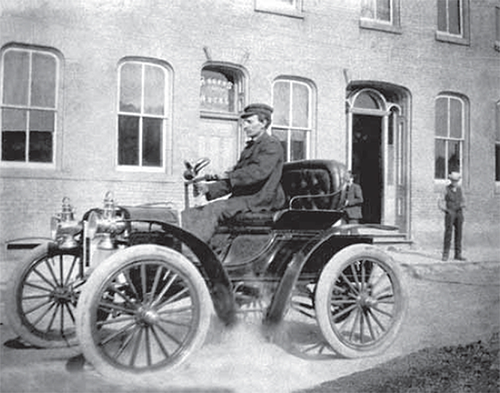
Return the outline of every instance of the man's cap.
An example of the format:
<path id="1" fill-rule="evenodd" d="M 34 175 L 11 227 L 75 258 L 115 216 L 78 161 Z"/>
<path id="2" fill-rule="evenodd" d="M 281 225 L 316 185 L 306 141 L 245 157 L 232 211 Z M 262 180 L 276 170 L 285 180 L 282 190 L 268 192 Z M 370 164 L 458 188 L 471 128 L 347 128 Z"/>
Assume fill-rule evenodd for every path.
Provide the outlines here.
<path id="1" fill-rule="evenodd" d="M 269 118 L 270 120 L 273 109 L 273 108 L 267 104 L 255 103 L 256 104 L 251 104 L 244 108 L 244 111 L 240 114 L 240 118 L 247 118 L 254 115 L 262 114 Z"/>
<path id="2" fill-rule="evenodd" d="M 460 173 L 456 172 L 451 172 L 448 177 L 450 181 L 451 180 L 454 181 L 458 181 L 462 178 L 461 177 Z"/>

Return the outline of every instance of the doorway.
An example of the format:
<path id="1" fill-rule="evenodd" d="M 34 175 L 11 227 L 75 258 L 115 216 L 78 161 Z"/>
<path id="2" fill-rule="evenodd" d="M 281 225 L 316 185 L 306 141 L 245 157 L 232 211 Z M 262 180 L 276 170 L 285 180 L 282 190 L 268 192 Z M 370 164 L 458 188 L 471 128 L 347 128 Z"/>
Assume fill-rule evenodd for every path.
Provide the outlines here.
<path id="1" fill-rule="evenodd" d="M 362 188 L 364 200 L 362 208 L 363 217 L 361 221 L 365 223 L 385 224 L 398 227 L 400 233 L 409 236 L 409 216 L 408 141 L 407 123 L 409 108 L 409 94 L 406 89 L 385 83 L 367 82 L 353 83 L 347 88 L 347 114 L 348 134 L 347 165 L 352 172 L 355 180 Z"/>
<path id="2" fill-rule="evenodd" d="M 362 207 L 363 223 L 381 223 L 382 215 L 383 177 L 383 162 L 381 153 L 382 131 L 382 118 L 377 116 L 365 115 L 353 115 L 352 136 L 352 166 L 351 170 L 354 177 L 354 181 L 362 187 L 364 203 Z"/>

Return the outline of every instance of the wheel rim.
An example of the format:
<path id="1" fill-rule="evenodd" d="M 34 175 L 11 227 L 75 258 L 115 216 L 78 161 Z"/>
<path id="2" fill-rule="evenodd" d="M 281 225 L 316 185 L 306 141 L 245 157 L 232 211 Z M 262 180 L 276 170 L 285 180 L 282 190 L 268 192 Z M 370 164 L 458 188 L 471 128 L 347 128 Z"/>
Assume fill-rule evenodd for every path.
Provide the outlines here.
<path id="1" fill-rule="evenodd" d="M 195 288 L 189 278 L 178 269 L 162 261 L 154 260 L 132 262 L 103 282 L 92 310 L 91 322 L 93 327 L 92 338 L 103 358 L 115 367 L 129 371 L 154 370 L 175 362 L 187 352 L 199 325 L 201 304 Z"/>
<path id="2" fill-rule="evenodd" d="M 78 267 L 80 259 L 79 255 L 65 254 L 59 254 L 51 256 L 44 256 L 31 266 L 24 276 L 18 293 L 17 300 L 22 324 L 34 335 L 46 341 L 67 341 L 75 338 L 75 311 L 82 281 L 79 276 Z"/>
<path id="3" fill-rule="evenodd" d="M 398 294 L 392 270 L 385 264 L 375 259 L 362 259 L 349 262 L 338 276 L 332 286 L 329 307 L 329 318 L 331 327 L 336 336 L 347 346 L 360 350 L 367 349 L 376 345 L 382 341 L 396 322 L 400 300 Z"/>

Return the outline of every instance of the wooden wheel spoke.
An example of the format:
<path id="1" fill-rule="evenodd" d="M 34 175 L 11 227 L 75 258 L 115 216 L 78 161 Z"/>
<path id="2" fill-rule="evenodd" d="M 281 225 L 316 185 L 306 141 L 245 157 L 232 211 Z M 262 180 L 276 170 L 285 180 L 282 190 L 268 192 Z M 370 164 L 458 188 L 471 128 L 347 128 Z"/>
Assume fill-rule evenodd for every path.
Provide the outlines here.
<path id="1" fill-rule="evenodd" d="M 151 330 L 156 341 L 165 357 L 167 358 L 171 356 L 163 344 L 156 330 L 155 326 L 151 326 Z"/>
<path id="2" fill-rule="evenodd" d="M 62 284 L 62 278 L 61 276 L 61 281 L 58 280 L 50 263 L 48 258 L 44 261 L 52 278 L 54 283 L 56 283 L 56 287 L 57 286 Z M 60 271 L 61 270 L 61 266 L 62 264 L 61 259 L 59 262 Z M 50 261 L 54 262 L 55 261 L 51 258 L 50 257 Z M 62 255 L 60 255 L 59 258 L 60 260 L 62 256 Z"/>
<path id="3" fill-rule="evenodd" d="M 66 278 L 63 285 L 66 286 L 68 285 L 72 276 L 73 271 L 76 265 L 76 263 L 79 258 L 76 256 L 74 256 L 69 270 L 66 276 Z"/>
<path id="4" fill-rule="evenodd" d="M 358 294 L 359 294 L 359 289 L 355 288 L 352 283 L 351 280 L 348 279 L 343 272 L 340 275 L 340 276 L 343 280 L 349 287 L 353 293 Z"/>
<path id="5" fill-rule="evenodd" d="M 182 341 L 178 339 L 170 333 L 164 328 L 158 324 L 156 325 L 155 325 L 162 333 L 168 337 L 178 345 L 180 346 L 182 345 Z"/>
<path id="6" fill-rule="evenodd" d="M 47 278 L 46 279 L 45 275 L 38 271 L 37 269 L 32 269 L 33 273 L 40 277 L 44 282 L 48 284 L 51 288 L 55 289 L 56 287 L 56 285 Z M 32 285 L 35 286 L 35 284 Z M 44 288 L 42 287 L 41 287 L 39 288 Z"/>
<path id="7" fill-rule="evenodd" d="M 123 334 L 132 327 L 134 327 L 136 324 L 135 320 L 131 321 L 131 322 L 115 332 L 111 334 L 101 341 L 100 340 L 100 345 L 103 346 L 110 342 L 116 338 Z"/>

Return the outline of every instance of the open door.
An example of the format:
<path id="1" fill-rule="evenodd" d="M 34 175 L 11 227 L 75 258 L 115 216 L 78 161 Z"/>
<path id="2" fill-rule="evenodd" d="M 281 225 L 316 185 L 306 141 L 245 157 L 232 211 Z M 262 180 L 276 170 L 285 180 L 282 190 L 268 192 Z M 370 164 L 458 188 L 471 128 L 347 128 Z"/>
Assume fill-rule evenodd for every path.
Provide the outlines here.
<path id="1" fill-rule="evenodd" d="M 408 179 L 406 174 L 408 169 L 406 123 L 403 113 L 408 110 L 408 101 L 406 91 L 400 88 L 385 85 L 383 89 L 363 86 L 348 89 L 347 101 L 348 105 L 348 165 L 354 176 L 355 181 L 361 186 L 364 198 L 362 223 L 376 223 L 397 226 L 401 233 L 409 235 L 408 214 Z"/>

